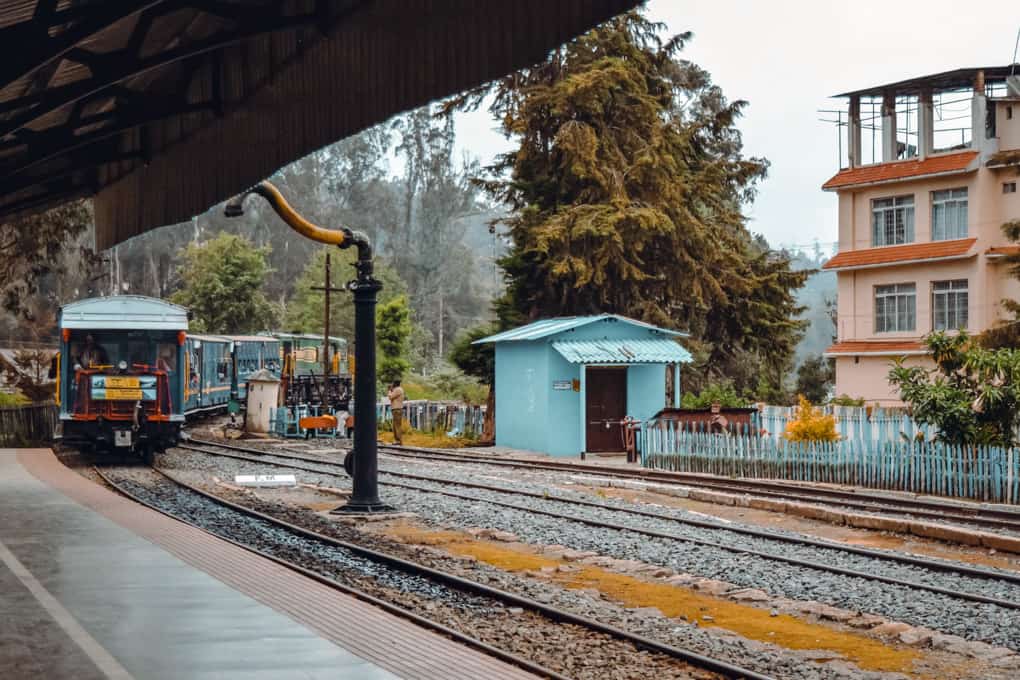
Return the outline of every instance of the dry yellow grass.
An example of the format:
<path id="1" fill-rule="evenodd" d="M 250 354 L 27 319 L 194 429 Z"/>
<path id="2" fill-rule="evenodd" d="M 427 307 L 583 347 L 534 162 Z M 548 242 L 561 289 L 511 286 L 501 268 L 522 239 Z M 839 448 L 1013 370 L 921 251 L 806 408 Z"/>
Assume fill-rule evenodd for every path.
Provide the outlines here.
<path id="1" fill-rule="evenodd" d="M 846 658 L 866 670 L 913 674 L 913 662 L 921 656 L 918 651 L 901 646 L 889 645 L 863 634 L 841 630 L 788 615 L 773 616 L 767 610 L 702 594 L 687 588 L 652 582 L 586 565 L 572 564 L 577 570 L 550 573 L 548 577 L 570 589 L 595 589 L 626 607 L 655 607 L 668 617 L 697 621 L 701 626 L 723 628 L 748 638 L 795 650 L 825 650 L 833 652 L 833 658 Z M 565 562 L 537 554 L 527 547 L 479 540 L 465 533 L 453 531 L 430 531 L 407 525 L 391 526 L 386 533 L 406 542 L 437 546 L 453 554 L 470 556 L 480 561 L 510 572 L 538 571 L 543 567 L 558 567 Z"/>

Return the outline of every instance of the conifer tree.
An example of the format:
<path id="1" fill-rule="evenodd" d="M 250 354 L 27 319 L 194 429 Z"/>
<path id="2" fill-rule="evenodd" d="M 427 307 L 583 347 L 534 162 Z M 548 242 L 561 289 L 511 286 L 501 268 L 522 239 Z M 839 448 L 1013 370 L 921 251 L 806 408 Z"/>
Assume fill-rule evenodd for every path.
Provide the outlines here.
<path id="1" fill-rule="evenodd" d="M 568 314 L 619 313 L 670 328 L 688 329 L 700 369 L 685 372 L 695 388 L 715 377 L 730 376 L 738 389 L 755 388 L 764 380 L 770 390 L 780 387 L 802 327 L 793 293 L 807 277 L 791 270 L 789 259 L 749 233 L 741 207 L 754 198 L 756 183 L 766 175 L 767 161 L 743 156 L 740 134 L 734 125 L 746 102 L 728 102 L 706 71 L 678 56 L 691 34 L 660 38 L 664 27 L 634 11 L 615 19 L 565 45 L 541 63 L 495 83 L 491 108 L 507 136 L 519 142 L 518 148 L 498 158 L 480 184 L 511 209 L 504 222 L 513 246 L 502 262 L 509 290 L 496 308 L 504 327 L 537 318 Z M 452 102 L 450 106 L 478 106 L 488 92 L 479 90 Z"/>

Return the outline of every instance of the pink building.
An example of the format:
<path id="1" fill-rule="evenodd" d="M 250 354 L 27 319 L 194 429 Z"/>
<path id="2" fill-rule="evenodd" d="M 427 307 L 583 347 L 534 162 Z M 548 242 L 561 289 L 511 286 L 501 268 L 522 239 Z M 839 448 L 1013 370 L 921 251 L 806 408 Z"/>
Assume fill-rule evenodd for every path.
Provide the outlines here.
<path id="1" fill-rule="evenodd" d="M 891 362 L 896 356 L 921 365 L 929 361 L 919 340 L 932 330 L 965 328 L 972 333 L 980 332 L 1001 320 L 1003 298 L 1020 299 L 1020 286 L 1002 262 L 1002 255 L 1016 250 L 1001 233 L 1002 223 L 1020 218 L 1020 66 L 1008 67 L 962 69 L 838 95 L 849 98 L 848 122 L 845 126 L 845 166 L 822 187 L 839 195 L 839 252 L 823 266 L 838 275 L 837 341 L 825 354 L 836 362 L 836 392 L 889 406 L 900 403 L 897 391 L 886 381 Z M 867 158 L 866 140 L 871 142 L 871 158 Z"/>

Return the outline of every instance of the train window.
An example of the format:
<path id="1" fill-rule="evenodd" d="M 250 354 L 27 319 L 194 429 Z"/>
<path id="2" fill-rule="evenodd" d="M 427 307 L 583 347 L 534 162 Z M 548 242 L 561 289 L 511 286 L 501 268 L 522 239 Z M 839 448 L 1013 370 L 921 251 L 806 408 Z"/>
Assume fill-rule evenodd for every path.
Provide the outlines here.
<path id="1" fill-rule="evenodd" d="M 169 374 L 176 370 L 177 353 L 177 345 L 173 343 L 158 343 L 156 349 L 156 354 L 154 364 L 156 370 L 164 371 Z"/>
<path id="2" fill-rule="evenodd" d="M 226 380 L 229 374 L 229 361 L 226 359 L 221 359 L 218 363 L 217 373 L 220 383 Z"/>

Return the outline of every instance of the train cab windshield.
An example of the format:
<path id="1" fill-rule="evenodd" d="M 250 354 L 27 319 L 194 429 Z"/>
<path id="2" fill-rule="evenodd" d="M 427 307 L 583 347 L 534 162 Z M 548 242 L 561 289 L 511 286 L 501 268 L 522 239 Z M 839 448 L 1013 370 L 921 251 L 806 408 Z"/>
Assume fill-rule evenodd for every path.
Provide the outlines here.
<path id="1" fill-rule="evenodd" d="M 149 371 L 164 371 L 171 375 L 177 371 L 177 332 L 141 331 L 104 331 L 98 330 L 72 334 L 69 346 L 69 358 L 78 369 L 117 369 L 122 361 L 126 362 L 128 372 Z"/>

